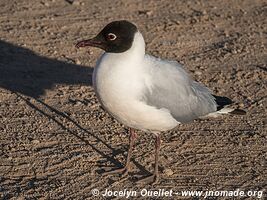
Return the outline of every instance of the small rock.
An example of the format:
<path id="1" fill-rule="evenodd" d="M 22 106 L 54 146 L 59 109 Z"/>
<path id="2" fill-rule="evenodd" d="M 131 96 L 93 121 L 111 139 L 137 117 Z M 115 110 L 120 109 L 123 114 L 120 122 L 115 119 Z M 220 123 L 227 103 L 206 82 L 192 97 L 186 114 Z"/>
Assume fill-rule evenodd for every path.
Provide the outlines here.
<path id="1" fill-rule="evenodd" d="M 168 176 L 170 176 L 174 174 L 174 172 L 170 169 L 166 169 L 165 171 L 164 169 L 164 174 Z"/>
<path id="2" fill-rule="evenodd" d="M 139 10 L 138 13 L 140 15 L 145 15 L 150 16 L 154 13 L 153 12 L 152 10 Z"/>
<path id="3" fill-rule="evenodd" d="M 203 74 L 202 73 L 201 71 L 195 71 L 195 74 L 199 76 Z"/>
<path id="4" fill-rule="evenodd" d="M 151 16 L 153 13 L 152 9 L 151 11 L 147 11 L 146 15 L 147 14 L 149 16 Z"/>
<path id="5" fill-rule="evenodd" d="M 93 55 L 93 52 L 89 50 L 87 51 L 88 55 Z"/>
<path id="6" fill-rule="evenodd" d="M 40 141 L 35 139 L 36 140 L 32 140 L 33 145 L 34 144 L 36 144 L 40 143 Z"/>
<path id="7" fill-rule="evenodd" d="M 84 5 L 84 3 L 76 0 L 75 2 L 74 0 L 72 4 L 76 6 L 80 6 Z"/>
<path id="8" fill-rule="evenodd" d="M 192 58 L 195 59 L 193 60 L 197 62 L 201 60 L 201 58 L 196 56 L 197 57 Z"/>
<path id="9" fill-rule="evenodd" d="M 78 101 L 76 101 L 75 106 L 79 106 L 83 104 L 82 102 Z"/>
<path id="10" fill-rule="evenodd" d="M 76 60 L 75 62 L 78 66 L 79 64 L 80 66 L 81 62 L 80 60 Z"/>
<path id="11" fill-rule="evenodd" d="M 242 108 L 244 108 L 245 104 L 244 106 L 244 103 L 241 103 L 238 105 Z"/>

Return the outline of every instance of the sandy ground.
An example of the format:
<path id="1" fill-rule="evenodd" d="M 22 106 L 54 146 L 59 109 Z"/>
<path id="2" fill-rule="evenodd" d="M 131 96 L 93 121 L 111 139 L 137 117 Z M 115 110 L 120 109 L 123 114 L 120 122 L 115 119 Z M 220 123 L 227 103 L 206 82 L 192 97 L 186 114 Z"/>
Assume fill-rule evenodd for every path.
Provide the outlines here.
<path id="1" fill-rule="evenodd" d="M 267 57 L 266 53 L 267 35 L 267 2 L 263 0 L 192 0 L 170 1 L 114 0 L 96 1 L 77 0 L 72 4 L 62 0 L 0 0 L 0 166 L 0 199 L 106 199 L 102 196 L 94 197 L 90 191 L 95 188 L 102 192 L 106 189 L 114 190 L 171 189 L 178 191 L 189 190 L 242 190 L 265 191 L 267 187 L 267 168 L 266 103 Z M 238 102 L 240 107 L 248 111 L 246 116 L 229 116 L 222 118 L 202 120 L 190 124 L 182 125 L 175 130 L 164 134 L 162 138 L 163 143 L 160 158 L 161 180 L 156 186 L 136 185 L 135 181 L 153 171 L 154 153 L 154 141 L 152 135 L 140 133 L 134 152 L 133 162 L 129 176 L 124 177 L 114 176 L 102 177 L 102 167 L 119 167 L 124 164 L 128 142 L 128 133 L 127 128 L 115 121 L 100 107 L 91 85 L 91 76 L 94 65 L 102 50 L 91 49 L 89 56 L 86 49 L 78 50 L 73 47 L 78 40 L 89 38 L 97 33 L 106 23 L 118 19 L 128 19 L 138 25 L 146 40 L 148 52 L 153 55 L 181 62 L 194 78 L 211 88 L 215 94 L 227 96 Z M 235 199 L 258 199 L 254 196 Z M 179 195 L 168 199 L 181 199 Z M 188 197 L 182 199 L 199 199 L 196 197 Z M 230 199 L 224 197 L 214 199 Z"/>

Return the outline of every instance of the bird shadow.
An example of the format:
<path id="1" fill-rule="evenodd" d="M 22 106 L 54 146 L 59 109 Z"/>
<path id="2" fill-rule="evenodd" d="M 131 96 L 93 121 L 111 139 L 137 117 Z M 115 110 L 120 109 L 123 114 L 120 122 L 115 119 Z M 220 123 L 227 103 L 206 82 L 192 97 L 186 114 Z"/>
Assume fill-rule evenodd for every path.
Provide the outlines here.
<path id="1" fill-rule="evenodd" d="M 71 84 L 92 85 L 92 81 L 91 77 L 93 70 L 92 68 L 56 60 L 41 56 L 28 49 L 13 45 L 13 44 L 0 40 L 0 72 L 0 87 L 4 88 L 11 91 L 16 92 L 35 98 L 37 98 L 44 94 L 46 89 L 51 89 L 56 84 Z"/>
<path id="2" fill-rule="evenodd" d="M 92 86 L 92 75 L 93 69 L 89 67 L 78 65 L 41 56 L 28 49 L 14 45 L 10 43 L 0 40 L 0 87 L 10 91 L 16 94 L 20 98 L 30 107 L 48 118 L 57 124 L 68 133 L 90 146 L 91 148 L 105 159 L 117 167 L 121 167 L 123 165 L 118 160 L 113 157 L 122 152 L 113 148 L 103 140 L 82 126 L 66 114 L 51 106 L 43 102 L 39 97 L 44 94 L 47 89 L 52 89 L 55 84 L 83 85 Z M 87 135 L 92 137 L 97 144 L 101 143 L 113 152 L 111 156 L 107 155 L 93 144 L 85 138 L 69 128 L 67 128 L 61 120 L 59 120 L 57 116 L 59 116 L 70 122 Z M 142 171 L 146 171 L 140 164 L 135 162 L 135 165 Z M 48 109 L 51 112 L 47 112 Z"/>

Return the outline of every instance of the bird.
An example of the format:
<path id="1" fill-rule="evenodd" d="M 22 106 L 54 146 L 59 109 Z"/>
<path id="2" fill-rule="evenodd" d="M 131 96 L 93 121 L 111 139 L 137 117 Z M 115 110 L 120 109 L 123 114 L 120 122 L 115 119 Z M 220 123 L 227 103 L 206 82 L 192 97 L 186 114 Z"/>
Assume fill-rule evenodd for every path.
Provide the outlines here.
<path id="1" fill-rule="evenodd" d="M 181 124 L 188 123 L 200 118 L 210 117 L 214 117 L 225 114 L 232 114 L 243 115 L 247 113 L 244 110 L 231 108 L 232 100 L 226 97 L 214 95 L 211 90 L 206 87 L 202 84 L 193 80 L 181 64 L 175 61 L 155 57 L 145 53 L 145 42 L 143 36 L 135 24 L 126 20 L 111 21 L 94 37 L 90 39 L 82 40 L 75 44 L 76 48 L 89 47 L 96 47 L 105 50 L 97 61 L 93 73 L 93 86 L 97 97 L 104 110 L 108 112 L 115 119 L 129 128 L 129 149 L 124 167 L 105 172 L 104 174 L 128 174 L 134 143 L 137 136 L 137 131 L 141 131 L 145 133 L 152 133 L 155 137 L 155 160 L 154 171 L 148 176 L 138 181 L 139 182 L 149 184 L 156 184 L 159 180 L 159 172 L 158 167 L 161 142 L 160 136 L 165 132 L 172 130 Z"/>

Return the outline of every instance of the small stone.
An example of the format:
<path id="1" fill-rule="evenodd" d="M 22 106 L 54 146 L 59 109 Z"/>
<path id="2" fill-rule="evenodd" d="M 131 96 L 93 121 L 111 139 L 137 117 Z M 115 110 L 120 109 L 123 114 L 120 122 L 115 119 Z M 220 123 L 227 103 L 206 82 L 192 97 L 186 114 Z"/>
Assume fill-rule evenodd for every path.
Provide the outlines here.
<path id="1" fill-rule="evenodd" d="M 242 108 L 244 108 L 245 104 L 244 106 L 244 103 L 241 103 L 238 105 Z"/>
<path id="2" fill-rule="evenodd" d="M 76 101 L 75 106 L 79 106 L 83 104 L 82 102 L 78 101 Z"/>
<path id="3" fill-rule="evenodd" d="M 195 74 L 199 76 L 203 74 L 202 73 L 201 71 L 195 71 Z"/>
<path id="4" fill-rule="evenodd" d="M 230 35 L 229 31 L 225 30 L 227 31 L 224 31 L 224 33 L 225 37 L 229 37 Z"/>
<path id="5" fill-rule="evenodd" d="M 76 6 L 80 6 L 81 4 L 81 2 L 77 1 L 73 1 L 73 3 L 72 4 Z"/>
<path id="6" fill-rule="evenodd" d="M 78 66 L 79 64 L 80 66 L 81 62 L 80 60 L 76 60 L 75 62 Z"/>
<path id="7" fill-rule="evenodd" d="M 172 176 L 174 172 L 170 169 L 166 169 L 165 171 L 164 169 L 164 174 L 167 176 Z"/>
<path id="8" fill-rule="evenodd" d="M 151 10 L 140 10 L 139 9 L 138 14 L 143 15 L 151 16 L 153 13 L 153 11 Z"/>
<path id="9" fill-rule="evenodd" d="M 199 57 L 194 57 L 194 59 L 193 57 L 194 61 L 198 62 L 199 61 L 202 59 Z"/>
<path id="10" fill-rule="evenodd" d="M 34 144 L 36 144 L 40 143 L 40 141 L 35 139 L 36 140 L 32 140 L 33 145 Z"/>
<path id="11" fill-rule="evenodd" d="M 154 13 L 153 12 L 151 9 L 149 12 L 148 10 L 146 14 L 149 16 L 150 16 Z"/>

